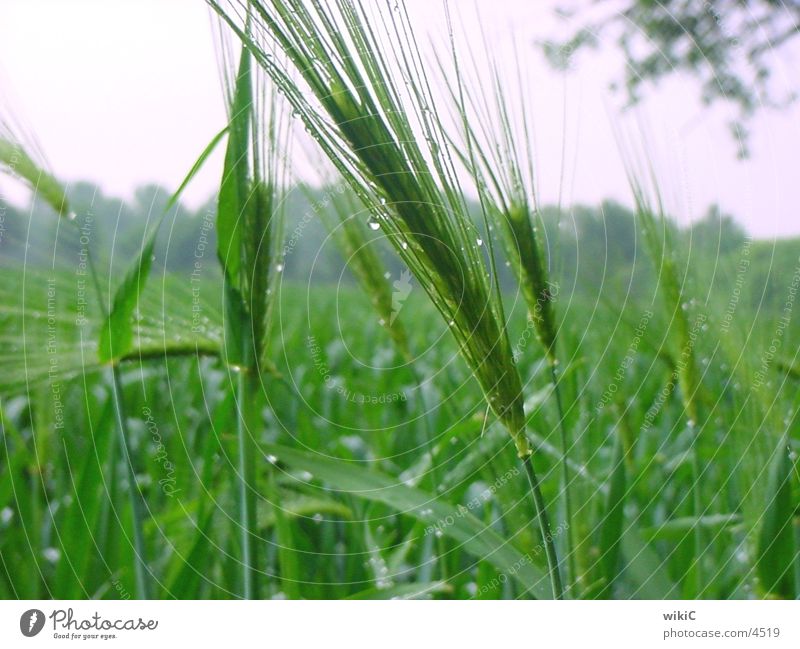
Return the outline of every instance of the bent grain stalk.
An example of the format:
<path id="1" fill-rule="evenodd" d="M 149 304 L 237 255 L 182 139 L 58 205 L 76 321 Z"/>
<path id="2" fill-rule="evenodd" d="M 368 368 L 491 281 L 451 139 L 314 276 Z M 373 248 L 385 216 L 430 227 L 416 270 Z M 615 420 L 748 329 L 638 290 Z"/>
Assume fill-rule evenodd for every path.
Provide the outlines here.
<path id="1" fill-rule="evenodd" d="M 500 232 L 506 258 L 522 292 L 536 337 L 544 350 L 554 394 L 561 444 L 561 477 L 566 534 L 567 591 L 574 587 L 578 578 L 576 565 L 569 457 L 570 442 L 565 418 L 557 352 L 557 321 L 553 302 L 556 293 L 550 280 L 547 252 L 541 237 L 542 224 L 536 201 L 531 130 L 521 74 L 518 68 L 519 87 L 524 99 L 518 102 L 519 112 L 517 125 L 509 108 L 511 103 L 496 63 L 491 63 L 487 85 L 492 92 L 478 94 L 465 85 L 453 33 L 450 27 L 452 69 L 448 69 L 442 56 L 437 59 L 452 101 L 456 108 L 456 118 L 462 129 L 462 137 L 451 140 L 459 158 L 474 179 L 483 211 Z M 479 69 L 473 53 L 470 49 L 472 68 Z M 491 243 L 494 228 L 490 225 L 486 230 Z"/>
<path id="2" fill-rule="evenodd" d="M 500 294 L 492 283 L 484 261 L 481 237 L 471 221 L 450 148 L 408 16 L 400 4 L 395 12 L 371 6 L 368 19 L 366 5 L 348 0 L 302 2 L 295 0 L 244 3 L 210 1 L 211 6 L 227 21 L 288 100 L 294 112 L 362 202 L 370 208 L 369 225 L 374 230 L 383 229 L 392 245 L 423 287 L 451 330 L 461 353 L 478 382 L 490 406 L 510 434 L 524 463 L 532 453 L 526 430 L 521 381 L 513 361 Z M 555 597 L 561 597 L 559 570 L 538 480 L 531 481 L 542 539 L 553 551 L 547 553 Z M 248 10 L 266 42 L 256 42 L 248 28 Z"/>

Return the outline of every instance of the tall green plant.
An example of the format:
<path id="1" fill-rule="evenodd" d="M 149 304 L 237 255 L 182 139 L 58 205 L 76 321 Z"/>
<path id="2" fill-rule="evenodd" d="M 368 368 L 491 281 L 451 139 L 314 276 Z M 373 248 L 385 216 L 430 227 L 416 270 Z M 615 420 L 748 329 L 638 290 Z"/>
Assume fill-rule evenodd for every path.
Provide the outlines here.
<path id="1" fill-rule="evenodd" d="M 256 513 L 258 490 L 257 469 L 258 445 L 256 437 L 260 425 L 257 408 L 262 386 L 263 369 L 271 366 L 268 357 L 268 343 L 276 282 L 282 270 L 283 210 L 278 196 L 283 184 L 281 156 L 288 137 L 275 94 L 268 94 L 254 82 L 250 51 L 243 46 L 233 81 L 229 83 L 229 127 L 222 179 L 218 199 L 218 256 L 224 272 L 225 330 L 225 359 L 235 377 L 238 452 L 237 481 L 238 524 L 241 541 L 242 586 L 241 595 L 245 598 L 257 598 L 259 593 L 258 571 L 259 549 Z M 269 495 L 277 518 L 281 516 L 275 483 L 271 478 Z M 285 529 L 282 519 L 277 529 Z M 262 123 L 266 123 L 266 132 L 262 132 Z"/>
<path id="2" fill-rule="evenodd" d="M 549 523 L 530 458 L 532 452 L 525 429 L 522 388 L 507 335 L 502 302 L 484 262 L 481 238 L 471 222 L 438 109 L 433 99 L 424 65 L 404 8 L 380 12 L 379 19 L 367 22 L 364 5 L 347 0 L 302 2 L 295 0 L 249 3 L 254 21 L 269 39 L 263 44 L 252 38 L 243 18 L 248 9 L 238 2 L 223 5 L 213 0 L 209 3 L 228 22 L 287 99 L 295 113 L 360 199 L 371 209 L 370 227 L 383 229 L 394 248 L 419 281 L 450 328 L 462 354 L 477 379 L 490 406 L 510 434 L 530 476 L 543 542 L 547 548 L 554 597 L 561 597 L 562 589 Z"/>
<path id="3" fill-rule="evenodd" d="M 548 254 L 542 238 L 543 226 L 536 201 L 531 129 L 529 122 L 529 108 L 524 97 L 518 102 L 519 116 L 516 123 L 510 109 L 512 101 L 507 92 L 496 63 L 490 65 L 488 77 L 489 92 L 475 92 L 474 87 L 479 84 L 467 85 L 462 77 L 464 67 L 458 55 L 451 27 L 452 70 L 441 55 L 438 61 L 464 137 L 452 137 L 453 145 L 460 159 L 474 179 L 482 208 L 489 217 L 489 239 L 495 226 L 499 231 L 506 258 L 524 297 L 533 331 L 544 351 L 554 389 L 562 448 L 561 475 L 566 531 L 566 553 L 568 590 L 577 578 L 573 536 L 574 532 L 571 495 L 571 479 L 568 460 L 570 444 L 567 431 L 559 375 L 559 362 L 557 354 L 557 324 L 554 302 L 556 291 L 550 279 Z M 474 50 L 470 50 L 472 68 L 479 72 Z M 524 92 L 521 75 L 518 69 L 519 91 Z"/>

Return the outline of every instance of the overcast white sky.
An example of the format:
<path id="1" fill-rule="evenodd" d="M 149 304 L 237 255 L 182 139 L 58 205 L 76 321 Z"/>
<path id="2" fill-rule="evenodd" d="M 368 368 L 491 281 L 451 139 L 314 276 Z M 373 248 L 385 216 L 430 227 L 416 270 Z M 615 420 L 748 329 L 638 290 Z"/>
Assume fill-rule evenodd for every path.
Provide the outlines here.
<path id="1" fill-rule="evenodd" d="M 108 193 L 128 197 L 137 185 L 154 181 L 174 189 L 212 135 L 224 125 L 225 118 L 208 10 L 202 0 L 4 0 L 0 5 L 0 98 L 35 133 L 55 174 L 69 181 L 93 180 Z M 800 106 L 780 112 L 764 111 L 752 122 L 751 159 L 740 163 L 727 129 L 724 108 L 704 109 L 699 105 L 697 86 L 687 79 L 674 79 L 650 94 L 637 117 L 645 123 L 660 182 L 672 200 L 669 209 L 682 221 L 702 215 L 710 203 L 720 203 L 756 236 L 767 237 L 800 233 L 800 177 L 797 160 L 800 149 Z M 539 183 L 543 202 L 555 201 L 561 189 L 566 202 L 596 203 L 609 196 L 629 203 L 629 193 L 611 125 L 629 129 L 634 118 L 616 114 L 620 100 L 609 92 L 607 83 L 619 73 L 613 48 L 580 59 L 578 69 L 566 77 L 549 69 L 531 41 L 551 33 L 555 23 L 549 1 L 495 0 L 480 4 L 491 47 L 503 51 L 514 33 L 535 82 L 534 114 Z M 442 35 L 444 26 L 439 0 L 406 0 L 418 29 Z M 222 161 L 219 156 L 201 174 L 187 193 L 188 202 L 194 206 L 207 199 L 217 185 Z M 778 86 L 798 86 L 799 60 L 786 55 L 774 70 Z M 460 1 L 451 4 L 462 13 L 467 35 L 476 33 L 472 3 Z M 567 141 L 566 182 L 561 183 L 562 136 Z M 11 191 L 5 179 L 1 188 Z"/>

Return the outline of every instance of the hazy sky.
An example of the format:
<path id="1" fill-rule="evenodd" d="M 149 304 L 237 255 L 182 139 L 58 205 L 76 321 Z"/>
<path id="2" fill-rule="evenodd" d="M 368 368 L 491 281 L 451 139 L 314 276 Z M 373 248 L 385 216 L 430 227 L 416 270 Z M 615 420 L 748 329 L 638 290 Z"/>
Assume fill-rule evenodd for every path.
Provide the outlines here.
<path id="1" fill-rule="evenodd" d="M 66 180 L 93 180 L 108 193 L 128 197 L 137 185 L 153 181 L 174 189 L 212 135 L 224 125 L 225 117 L 208 10 L 202 0 L 4 0 L 0 5 L 0 98 L 35 133 L 55 174 Z M 736 161 L 736 146 L 728 133 L 725 108 L 701 108 L 696 84 L 685 78 L 673 79 L 650 94 L 636 117 L 617 112 L 622 100 L 609 92 L 607 83 L 619 74 L 618 56 L 611 47 L 578 59 L 579 67 L 566 77 L 549 69 L 533 45 L 533 39 L 549 35 L 556 24 L 547 1 L 493 0 L 478 3 L 491 48 L 503 55 L 514 33 L 525 58 L 524 67 L 535 79 L 533 100 L 538 177 L 543 202 L 555 201 L 561 192 L 565 202 L 595 203 L 607 197 L 631 201 L 611 124 L 631 133 L 634 122 L 644 123 L 661 185 L 670 199 L 669 208 L 682 221 L 702 215 L 710 203 L 719 203 L 758 237 L 800 234 L 800 177 L 797 159 L 800 148 L 800 106 L 780 112 L 764 111 L 752 122 L 751 160 Z M 407 0 L 408 7 L 419 29 L 443 37 L 444 25 L 439 0 Z M 188 203 L 196 206 L 213 192 L 222 166 L 218 155 L 187 191 Z M 799 57 L 787 54 L 775 65 L 775 81 L 778 87 L 798 86 Z M 472 2 L 452 2 L 470 38 L 478 36 Z M 560 164 L 565 140 L 567 151 L 563 184 Z M 1 188 L 11 191 L 6 179 Z"/>

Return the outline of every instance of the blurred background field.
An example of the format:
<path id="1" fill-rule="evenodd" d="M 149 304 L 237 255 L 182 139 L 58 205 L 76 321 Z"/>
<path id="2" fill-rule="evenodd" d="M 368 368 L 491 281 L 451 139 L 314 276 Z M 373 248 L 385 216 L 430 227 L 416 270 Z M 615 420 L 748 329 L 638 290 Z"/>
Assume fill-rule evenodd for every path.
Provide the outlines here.
<path id="1" fill-rule="evenodd" d="M 574 435 L 570 456 L 574 469 L 576 550 L 581 588 L 589 596 L 603 580 L 609 507 L 621 513 L 612 597 L 747 597 L 764 595 L 759 578 L 759 534 L 774 497 L 772 458 L 788 439 L 793 463 L 798 449 L 798 327 L 779 324 L 800 276 L 799 240 L 758 241 L 716 210 L 675 233 L 687 312 L 704 323 L 695 350 L 702 371 L 701 398 L 710 415 L 700 435 L 702 511 L 699 523 L 690 516 L 688 451 L 691 441 L 677 387 L 671 388 L 670 326 L 632 214 L 616 203 L 599 206 L 543 210 L 565 356 L 562 362 L 567 424 Z M 257 529 L 265 550 L 260 563 L 265 597 L 526 597 L 544 568 L 512 442 L 488 413 L 480 391 L 414 278 L 398 313 L 415 358 L 411 365 L 403 359 L 317 219 L 301 225 L 315 190 L 289 192 L 287 240 L 293 243 L 280 278 L 272 348 L 275 371 L 264 376 L 259 406 L 260 481 L 275 480 L 274 491 L 258 494 Z M 0 401 L 3 441 L 0 451 L 0 594 L 4 597 L 131 597 L 134 583 L 127 477 L 118 451 L 111 392 L 97 360 L 98 311 L 93 292 L 80 290 L 81 248 L 94 250 L 106 295 L 138 250 L 148 216 L 162 210 L 168 193 L 153 186 L 139 189 L 134 202 L 123 203 L 84 183 L 70 188 L 78 224 L 90 224 L 85 241 L 40 205 L 10 208 L 5 215 L 0 306 Z M 221 277 L 213 256 L 215 234 L 202 224 L 212 205 L 193 212 L 179 205 L 170 215 L 156 249 L 153 274 L 138 310 L 135 348 L 121 366 L 137 483 L 147 505 L 145 533 L 156 597 L 230 598 L 238 594 L 237 526 L 232 495 L 237 468 L 232 372 L 212 355 L 223 337 Z M 502 280 L 540 474 L 559 531 L 557 416 L 546 400 L 551 390 L 540 348 L 526 331 L 525 310 L 509 276 Z M 703 593 L 694 592 L 690 575 L 694 524 L 703 528 Z M 621 447 L 628 478 L 616 505 L 608 504 Z M 404 270 L 376 234 L 391 284 Z M 158 355 L 166 344 L 184 350 L 185 358 Z M 205 257 L 194 255 L 208 238 Z"/>

